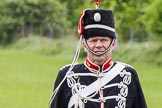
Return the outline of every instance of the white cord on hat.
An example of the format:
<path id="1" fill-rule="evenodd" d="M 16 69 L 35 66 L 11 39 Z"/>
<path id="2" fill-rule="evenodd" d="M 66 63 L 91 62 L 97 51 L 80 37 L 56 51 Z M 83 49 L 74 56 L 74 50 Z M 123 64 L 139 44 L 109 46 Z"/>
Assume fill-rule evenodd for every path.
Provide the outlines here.
<path id="1" fill-rule="evenodd" d="M 115 32 L 115 28 L 108 26 L 100 24 L 92 24 L 90 25 L 86 25 L 84 28 L 84 29 L 97 28 L 105 29 L 110 31 Z"/>

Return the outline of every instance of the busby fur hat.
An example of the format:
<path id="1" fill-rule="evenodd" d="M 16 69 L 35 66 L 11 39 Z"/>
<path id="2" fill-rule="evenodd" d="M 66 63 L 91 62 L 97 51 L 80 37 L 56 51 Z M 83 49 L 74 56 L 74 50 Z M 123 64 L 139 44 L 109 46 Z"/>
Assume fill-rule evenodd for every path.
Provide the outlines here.
<path id="1" fill-rule="evenodd" d="M 115 38 L 116 38 L 115 31 L 115 24 L 113 15 L 112 10 L 108 10 L 98 9 L 95 10 L 88 9 L 84 10 L 81 17 L 80 16 L 80 20 L 78 26 L 78 30 L 79 34 L 83 36 L 86 39 L 90 38 L 88 37 L 101 36 Z"/>

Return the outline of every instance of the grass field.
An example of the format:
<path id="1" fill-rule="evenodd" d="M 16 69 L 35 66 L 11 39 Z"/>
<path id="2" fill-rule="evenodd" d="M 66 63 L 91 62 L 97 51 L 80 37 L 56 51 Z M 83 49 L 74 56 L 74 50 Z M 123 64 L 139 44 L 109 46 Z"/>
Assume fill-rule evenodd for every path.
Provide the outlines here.
<path id="1" fill-rule="evenodd" d="M 28 53 L 20 51 L 8 50 L 0 50 L 0 108 L 46 108 L 48 107 L 48 103 L 53 87 L 54 80 L 58 71 L 63 65 L 71 63 L 72 57 L 73 56 L 70 56 L 66 57 L 62 55 L 54 56 L 45 56 L 37 54 Z M 149 108 L 161 108 L 162 102 L 161 104 L 162 98 L 162 78 L 161 80 L 162 74 L 162 67 L 159 67 L 155 65 L 144 63 L 140 63 L 142 64 L 132 64 L 136 69 L 138 73 L 144 92 L 147 102 Z"/>
<path id="2" fill-rule="evenodd" d="M 156 66 L 157 65 L 147 64 L 135 64 L 134 66 L 136 69 L 138 73 L 138 75 L 140 79 L 143 89 L 146 99 L 148 106 L 148 108 L 161 108 L 162 104 L 161 102 L 162 100 L 162 77 L 161 79 L 162 75 L 162 67 Z"/>
<path id="3" fill-rule="evenodd" d="M 57 73 L 58 69 L 62 67 L 62 65 L 63 65 L 69 62 L 68 58 L 64 58 L 52 57 L 30 54 L 32 53 L 28 53 L 13 51 L 5 51 L 0 50 L 0 108 L 46 108 L 48 107 L 48 103 L 52 90 L 53 86 L 53 82 Z"/>

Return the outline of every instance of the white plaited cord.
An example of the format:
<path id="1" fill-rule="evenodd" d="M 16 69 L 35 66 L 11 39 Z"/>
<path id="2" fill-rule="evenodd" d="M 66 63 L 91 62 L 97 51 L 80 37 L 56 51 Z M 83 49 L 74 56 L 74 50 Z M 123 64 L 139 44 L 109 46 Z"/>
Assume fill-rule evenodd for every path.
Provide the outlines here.
<path id="1" fill-rule="evenodd" d="M 79 40 L 75 54 L 71 65 L 70 66 L 70 67 L 66 74 L 60 83 L 57 87 L 53 92 L 50 99 L 49 104 L 49 108 L 51 108 L 51 104 L 55 97 L 59 89 L 63 83 L 70 74 L 79 57 L 81 44 L 82 42 L 82 36 L 80 36 L 80 40 Z"/>

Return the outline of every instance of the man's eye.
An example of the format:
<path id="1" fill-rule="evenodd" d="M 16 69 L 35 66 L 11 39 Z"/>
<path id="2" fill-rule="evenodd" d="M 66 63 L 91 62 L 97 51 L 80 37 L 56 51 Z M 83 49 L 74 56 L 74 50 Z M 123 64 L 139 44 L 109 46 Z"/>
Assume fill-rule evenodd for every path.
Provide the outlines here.
<path id="1" fill-rule="evenodd" d="M 109 40 L 103 39 L 102 38 L 101 42 L 107 42 Z"/>
<path id="2" fill-rule="evenodd" d="M 90 42 L 94 43 L 98 41 L 96 40 L 91 40 Z"/>

